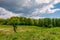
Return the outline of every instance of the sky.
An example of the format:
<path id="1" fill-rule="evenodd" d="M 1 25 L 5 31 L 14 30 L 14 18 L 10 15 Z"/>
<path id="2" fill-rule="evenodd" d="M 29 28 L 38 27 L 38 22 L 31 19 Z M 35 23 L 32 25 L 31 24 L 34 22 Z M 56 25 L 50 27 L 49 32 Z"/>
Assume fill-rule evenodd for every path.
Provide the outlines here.
<path id="1" fill-rule="evenodd" d="M 22 16 L 27 17 L 39 19 L 37 18 L 60 18 L 60 0 L 0 0 L 0 18 L 9 18 L 13 16 L 20 16 L 18 17 Z"/>

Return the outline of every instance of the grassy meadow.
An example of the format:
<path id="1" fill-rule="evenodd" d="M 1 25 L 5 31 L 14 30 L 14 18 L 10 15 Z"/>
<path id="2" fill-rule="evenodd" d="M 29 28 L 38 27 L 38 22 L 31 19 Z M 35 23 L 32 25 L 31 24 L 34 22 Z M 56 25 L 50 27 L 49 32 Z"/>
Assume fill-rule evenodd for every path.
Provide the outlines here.
<path id="1" fill-rule="evenodd" d="M 0 25 L 0 40 L 60 40 L 60 27 L 48 28 L 39 27 L 33 26 L 17 26 L 17 32 L 16 34 L 13 30 L 13 27 L 8 25 Z"/>

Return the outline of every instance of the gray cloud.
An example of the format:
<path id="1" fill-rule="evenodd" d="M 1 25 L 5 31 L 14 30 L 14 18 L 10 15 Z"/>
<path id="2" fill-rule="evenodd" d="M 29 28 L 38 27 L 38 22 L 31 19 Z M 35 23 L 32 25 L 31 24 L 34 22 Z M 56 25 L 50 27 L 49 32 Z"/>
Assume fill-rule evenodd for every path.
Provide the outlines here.
<path id="1" fill-rule="evenodd" d="M 25 10 L 29 10 L 29 11 L 36 8 L 40 8 L 44 6 L 44 5 L 48 5 L 44 3 L 38 5 L 34 0 L 29 0 L 31 1 L 25 0 L 0 0 L 0 5 L 1 3 L 0 7 L 2 7 L 10 11 L 17 12 L 21 11 L 19 12 L 21 12 Z"/>
<path id="2" fill-rule="evenodd" d="M 38 4 L 35 0 L 0 0 L 0 7 L 2 7 L 9 11 L 10 11 L 14 13 L 23 13 L 23 15 L 27 16 L 31 15 L 31 13 L 35 11 L 37 9 L 42 10 L 40 9 L 44 8 L 49 5 L 53 3 L 55 0 L 53 0 L 48 3 L 42 3 Z"/>

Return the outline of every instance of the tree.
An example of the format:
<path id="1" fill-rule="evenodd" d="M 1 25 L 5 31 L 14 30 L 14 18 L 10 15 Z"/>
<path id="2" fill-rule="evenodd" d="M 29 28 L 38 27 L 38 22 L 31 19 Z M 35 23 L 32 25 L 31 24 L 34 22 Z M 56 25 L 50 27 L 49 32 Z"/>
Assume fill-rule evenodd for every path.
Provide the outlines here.
<path id="1" fill-rule="evenodd" d="M 38 26 L 38 20 L 34 19 L 34 26 Z"/>
<path id="2" fill-rule="evenodd" d="M 20 25 L 26 25 L 26 18 L 24 17 L 20 17 Z"/>
<path id="3" fill-rule="evenodd" d="M 44 26 L 46 27 L 50 27 L 48 28 L 52 27 L 51 19 L 49 18 L 44 18 Z"/>
<path id="4" fill-rule="evenodd" d="M 4 19 L 0 18 L 0 25 L 6 25 L 7 21 L 6 23 L 6 19 Z"/>
<path id="5" fill-rule="evenodd" d="M 9 20 L 10 25 L 14 26 L 13 27 L 14 32 L 18 32 L 15 30 L 17 29 L 17 25 L 21 24 L 20 23 L 19 17 L 11 17 Z"/>
<path id="6" fill-rule="evenodd" d="M 28 25 L 34 25 L 34 23 L 33 19 L 29 18 L 27 20 Z"/>
<path id="7" fill-rule="evenodd" d="M 43 25 L 43 19 L 39 19 L 38 22 L 38 26 L 42 27 Z"/>
<path id="8" fill-rule="evenodd" d="M 54 17 L 52 20 L 52 24 L 55 28 L 56 26 L 56 19 Z"/>

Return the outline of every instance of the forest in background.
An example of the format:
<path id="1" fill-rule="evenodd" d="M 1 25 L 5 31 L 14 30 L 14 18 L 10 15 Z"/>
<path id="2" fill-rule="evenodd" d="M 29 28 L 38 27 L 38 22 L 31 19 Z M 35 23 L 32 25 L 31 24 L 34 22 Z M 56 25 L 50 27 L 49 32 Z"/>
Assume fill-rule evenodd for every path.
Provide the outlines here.
<path id="1" fill-rule="evenodd" d="M 30 18 L 22 17 L 13 16 L 13 17 L 5 19 L 1 18 L 0 19 L 0 25 L 13 25 L 11 24 L 20 25 L 29 25 L 33 26 L 46 27 L 60 27 L 60 18 L 51 18 L 53 19 L 49 18 L 37 19 Z"/>

